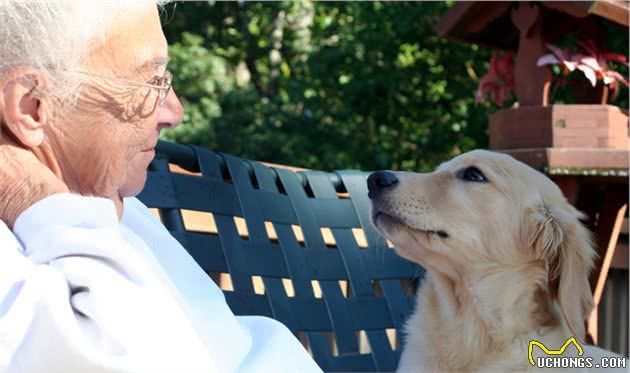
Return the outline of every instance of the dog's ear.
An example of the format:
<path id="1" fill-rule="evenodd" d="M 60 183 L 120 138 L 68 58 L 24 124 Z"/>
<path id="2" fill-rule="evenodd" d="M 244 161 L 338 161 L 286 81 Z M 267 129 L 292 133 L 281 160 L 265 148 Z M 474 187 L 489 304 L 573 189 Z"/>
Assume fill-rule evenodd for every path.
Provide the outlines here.
<path id="1" fill-rule="evenodd" d="M 536 252 L 537 256 L 547 262 L 549 278 L 549 294 L 556 299 L 565 322 L 576 338 L 583 341 L 585 337 L 584 321 L 588 316 L 593 307 L 593 302 L 589 280 L 595 254 L 590 233 L 579 220 L 584 216 L 570 205 L 565 209 L 553 209 L 543 206 L 539 206 L 529 210 L 530 218 L 526 228 L 526 236 L 530 245 Z"/>
<path id="2" fill-rule="evenodd" d="M 554 217 L 546 206 L 537 206 L 528 210 L 528 218 L 526 222 L 523 226 L 525 230 L 524 235 L 528 243 L 528 246 L 533 248 L 538 256 L 546 259 L 551 258 L 558 254 L 564 240 L 564 233 L 559 223 Z"/>

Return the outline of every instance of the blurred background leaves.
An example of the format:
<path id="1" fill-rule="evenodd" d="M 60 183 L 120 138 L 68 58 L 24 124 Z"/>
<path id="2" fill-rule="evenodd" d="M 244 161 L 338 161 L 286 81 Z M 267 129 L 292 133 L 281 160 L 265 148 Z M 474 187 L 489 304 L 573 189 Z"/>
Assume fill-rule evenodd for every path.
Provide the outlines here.
<path id="1" fill-rule="evenodd" d="M 477 83 L 470 75 L 485 75 L 492 50 L 452 42 L 436 35 L 434 25 L 453 2 L 324 2 L 302 1 L 265 2 L 179 2 L 163 9 L 163 23 L 170 45 L 171 69 L 175 77 L 174 88 L 183 102 L 186 112 L 184 122 L 175 130 L 162 132 L 163 138 L 176 142 L 191 143 L 250 159 L 323 170 L 354 168 L 367 170 L 386 169 L 428 171 L 444 160 L 471 149 L 487 147 L 487 117 L 498 108 L 487 102 L 475 105 L 474 94 Z M 611 38 L 612 49 L 619 53 L 628 53 L 628 36 L 619 34 Z M 624 107 L 628 105 L 628 91 L 624 89 L 616 100 Z"/>

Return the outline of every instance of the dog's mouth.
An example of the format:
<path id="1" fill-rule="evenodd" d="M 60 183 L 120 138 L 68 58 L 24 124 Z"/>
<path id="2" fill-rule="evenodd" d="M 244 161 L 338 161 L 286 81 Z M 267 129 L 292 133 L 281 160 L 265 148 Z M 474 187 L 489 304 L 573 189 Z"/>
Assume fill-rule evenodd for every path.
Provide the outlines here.
<path id="1" fill-rule="evenodd" d="M 392 214 L 387 213 L 383 211 L 375 211 L 372 216 L 372 220 L 375 226 L 380 229 L 386 229 L 386 227 L 382 227 L 379 223 L 379 221 L 384 221 L 386 226 L 390 224 L 401 225 L 405 227 L 414 231 L 419 232 L 428 236 L 437 236 L 443 239 L 447 239 L 449 235 L 446 231 L 437 229 L 435 230 L 425 229 L 421 229 L 410 225 L 403 220 L 396 216 Z"/>

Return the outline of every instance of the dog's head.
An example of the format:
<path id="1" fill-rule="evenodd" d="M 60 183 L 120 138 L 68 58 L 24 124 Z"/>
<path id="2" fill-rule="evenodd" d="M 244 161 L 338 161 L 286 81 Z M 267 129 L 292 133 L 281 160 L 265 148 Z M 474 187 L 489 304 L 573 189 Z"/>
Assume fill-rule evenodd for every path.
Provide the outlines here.
<path id="1" fill-rule="evenodd" d="M 494 264 L 507 266 L 537 265 L 546 270 L 545 291 L 557 301 L 566 323 L 580 339 L 584 337 L 583 321 L 592 307 L 589 275 L 594 255 L 589 231 L 578 221 L 583 216 L 567 202 L 559 188 L 544 175 L 507 155 L 487 151 L 477 150 L 459 156 L 441 165 L 433 173 L 423 174 L 400 172 L 374 172 L 368 179 L 369 196 L 372 202 L 372 221 L 379 232 L 394 244 L 399 255 L 421 264 L 430 270 L 444 273 L 462 271 L 476 264 Z"/>

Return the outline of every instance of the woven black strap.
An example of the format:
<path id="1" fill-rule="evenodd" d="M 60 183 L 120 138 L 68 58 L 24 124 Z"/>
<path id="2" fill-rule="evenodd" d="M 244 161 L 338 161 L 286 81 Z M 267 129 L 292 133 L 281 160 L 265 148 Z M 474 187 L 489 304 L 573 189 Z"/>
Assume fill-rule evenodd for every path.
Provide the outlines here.
<path id="1" fill-rule="evenodd" d="M 226 300 L 236 315 L 262 315 L 278 319 L 306 344 L 317 362 L 326 371 L 395 371 L 402 347 L 403 338 L 400 333 L 404 321 L 413 308 L 414 299 L 409 284 L 423 274 L 421 268 L 397 256 L 370 224 L 366 182 L 367 173 L 356 171 L 340 171 L 333 173 L 314 171 L 293 172 L 283 168 L 275 168 L 197 147 L 161 142 L 158 147 L 158 155 L 150 166 L 147 185 L 139 197 L 147 206 L 159 209 L 163 224 L 209 274 L 230 273 L 232 289 L 225 291 Z M 212 213 L 217 233 L 188 231 L 182 215 L 182 209 Z M 169 162 L 173 163 L 198 175 L 169 172 Z M 239 233 L 234 217 L 244 218 L 248 236 Z M 367 247 L 360 247 L 353 230 L 363 229 Z M 255 291 L 252 278 L 259 275 L 264 285 L 264 294 Z M 397 332 L 398 347 L 393 349 L 386 330 Z M 324 240 L 321 228 L 328 229 L 334 239 L 334 245 Z M 277 238 L 270 239 L 266 225 L 272 224 Z M 303 239 L 296 237 L 296 226 L 300 228 Z M 291 291 L 287 291 L 287 281 L 292 285 Z"/>

